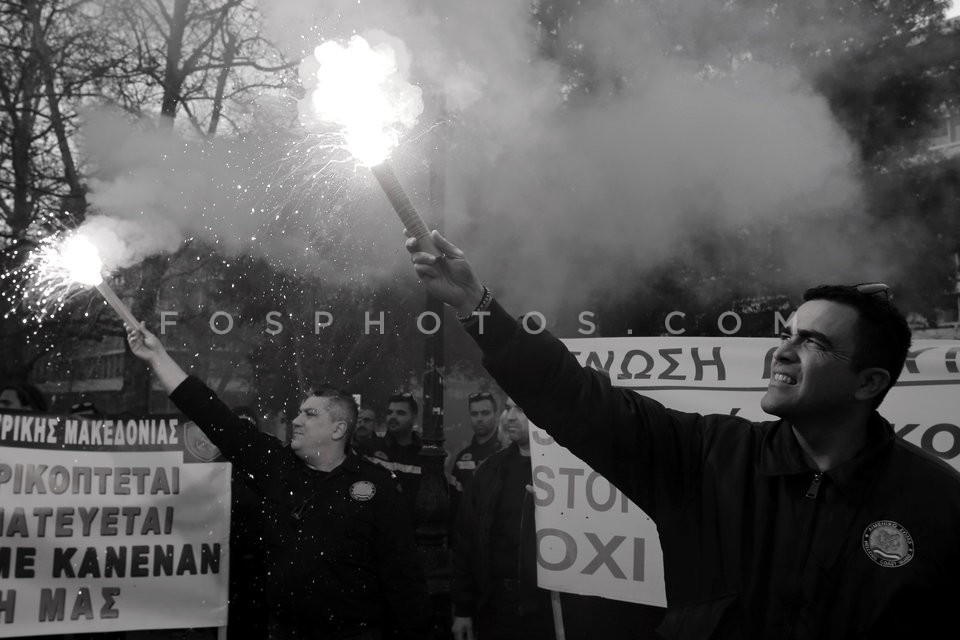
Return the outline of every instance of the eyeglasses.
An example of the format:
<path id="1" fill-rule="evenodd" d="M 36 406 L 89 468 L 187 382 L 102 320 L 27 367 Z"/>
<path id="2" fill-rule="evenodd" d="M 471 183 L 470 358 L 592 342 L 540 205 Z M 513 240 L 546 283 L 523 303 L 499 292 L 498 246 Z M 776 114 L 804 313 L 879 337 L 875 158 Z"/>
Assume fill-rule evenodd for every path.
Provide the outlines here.
<path id="1" fill-rule="evenodd" d="M 484 392 L 478 392 L 472 393 L 468 395 L 468 402 L 473 402 L 483 400 L 494 400 L 494 395 L 490 392 L 482 391 Z"/>

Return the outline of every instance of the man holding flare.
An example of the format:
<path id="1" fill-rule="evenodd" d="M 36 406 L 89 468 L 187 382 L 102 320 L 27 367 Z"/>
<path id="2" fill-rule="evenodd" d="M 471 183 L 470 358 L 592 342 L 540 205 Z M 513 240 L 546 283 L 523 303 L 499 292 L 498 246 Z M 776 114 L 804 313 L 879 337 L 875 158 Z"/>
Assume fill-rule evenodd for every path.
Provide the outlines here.
<path id="1" fill-rule="evenodd" d="M 236 415 L 204 383 L 187 373 L 171 358 L 156 336 L 141 326 L 127 326 L 128 341 L 133 354 L 148 363 L 175 405 L 197 424 L 261 498 L 265 511 L 266 593 L 270 640 L 310 640 L 330 637 L 339 640 L 430 639 L 432 614 L 426 583 L 417 555 L 412 518 L 403 505 L 396 481 L 386 471 L 352 453 L 348 446 L 357 420 L 357 406 L 351 393 L 324 384 L 313 388 L 301 402 L 288 445 Z"/>
<path id="2" fill-rule="evenodd" d="M 582 366 L 550 332 L 531 334 L 503 309 L 477 277 L 463 252 L 434 230 L 432 237 L 441 257 L 419 251 L 416 238 L 406 240 L 415 269 L 427 291 L 456 310 L 458 318 L 482 350 L 485 368 L 536 424 L 614 484 L 655 521 L 662 546 L 668 609 L 658 632 L 667 639 L 798 638 L 823 639 L 929 637 L 955 626 L 954 611 L 960 596 L 960 475 L 944 462 L 894 435 L 891 425 L 875 410 L 902 370 L 910 343 L 910 328 L 881 285 L 823 286 L 808 290 L 791 326 L 772 356 L 771 378 L 760 407 L 779 420 L 756 423 L 731 415 L 700 415 L 672 410 L 633 391 L 615 388 L 604 373 Z"/>

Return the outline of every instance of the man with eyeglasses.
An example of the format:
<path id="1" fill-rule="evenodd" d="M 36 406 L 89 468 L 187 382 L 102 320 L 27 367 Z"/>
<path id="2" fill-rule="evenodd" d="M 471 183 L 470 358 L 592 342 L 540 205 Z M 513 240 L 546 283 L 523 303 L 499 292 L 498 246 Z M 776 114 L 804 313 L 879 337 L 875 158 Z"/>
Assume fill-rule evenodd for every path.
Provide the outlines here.
<path id="1" fill-rule="evenodd" d="M 185 373 L 173 360 L 156 337 L 142 326 L 126 328 L 131 352 L 149 364 L 173 402 L 198 425 L 264 501 L 267 566 L 266 590 L 270 640 L 300 640 L 323 638 L 346 640 L 379 640 L 383 637 L 416 640 L 430 637 L 432 613 L 424 575 L 418 558 L 410 513 L 401 506 L 396 482 L 387 472 L 351 453 L 347 446 L 356 423 L 357 408 L 353 395 L 329 386 L 314 387 L 300 405 L 288 446 L 235 414 L 200 380 Z"/>
<path id="2" fill-rule="evenodd" d="M 382 434 L 378 432 L 380 428 L 377 419 L 377 415 L 374 409 L 367 407 L 360 407 L 358 413 L 357 424 L 351 442 L 355 452 L 362 454 L 368 451 L 375 438 L 379 438 L 385 436 L 385 430 Z"/>
<path id="3" fill-rule="evenodd" d="M 624 492 L 656 522 L 662 547 L 668 608 L 658 631 L 666 638 L 823 639 L 933 637 L 954 626 L 960 594 L 960 475 L 943 461 L 894 435 L 891 425 L 876 410 L 901 373 L 911 342 L 910 328 L 881 285 L 815 287 L 807 291 L 788 332 L 772 356 L 770 381 L 760 406 L 779 420 L 755 423 L 732 415 L 701 415 L 675 411 L 628 389 L 615 388 L 606 374 L 583 366 L 552 334 L 528 332 L 499 305 L 473 271 L 463 252 L 435 231 L 431 236 L 442 257 L 418 251 L 416 239 L 406 241 L 418 276 L 431 294 L 452 307 L 484 354 L 484 367 L 535 423 Z"/>

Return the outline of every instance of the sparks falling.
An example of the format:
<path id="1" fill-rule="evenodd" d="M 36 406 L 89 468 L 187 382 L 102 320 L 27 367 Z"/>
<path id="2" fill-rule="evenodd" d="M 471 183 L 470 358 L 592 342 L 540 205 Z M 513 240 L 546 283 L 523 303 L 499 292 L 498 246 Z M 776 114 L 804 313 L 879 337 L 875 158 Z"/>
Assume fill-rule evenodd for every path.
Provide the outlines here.
<path id="1" fill-rule="evenodd" d="M 29 255 L 22 268 L 2 275 L 2 279 L 11 279 L 14 283 L 9 300 L 11 309 L 6 313 L 7 317 L 19 306 L 29 311 L 25 323 L 32 317 L 39 323 L 62 310 L 72 297 L 89 287 L 95 287 L 122 319 L 135 325 L 140 324 L 103 279 L 103 264 L 97 248 L 91 239 L 79 232 L 74 231 L 50 236 L 41 241 L 40 246 Z"/>

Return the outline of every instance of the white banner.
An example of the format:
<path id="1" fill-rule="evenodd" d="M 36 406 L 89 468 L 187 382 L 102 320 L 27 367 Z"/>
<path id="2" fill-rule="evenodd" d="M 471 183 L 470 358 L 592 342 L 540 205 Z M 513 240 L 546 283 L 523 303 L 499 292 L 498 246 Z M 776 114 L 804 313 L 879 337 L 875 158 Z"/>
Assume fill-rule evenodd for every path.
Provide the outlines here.
<path id="1" fill-rule="evenodd" d="M 531 426 L 531 449 L 538 535 L 538 584 L 545 589 L 591 595 L 665 607 L 662 554 L 654 523 L 608 482 L 538 428 Z M 605 338 L 564 340 L 581 364 L 608 372 L 614 384 L 638 391 L 674 409 L 691 412 L 735 414 L 757 421 L 774 419 L 759 408 L 769 377 L 770 356 L 780 341 L 767 338 L 674 338 Z M 901 378 L 879 409 L 902 437 L 960 468 L 960 340 L 915 340 Z"/>
<path id="2" fill-rule="evenodd" d="M 0 637 L 145 629 L 225 626 L 227 617 L 228 553 L 230 505 L 230 468 L 194 424 L 182 424 L 177 416 L 157 416 L 128 420 L 95 420 L 48 414 L 0 413 Z"/>

